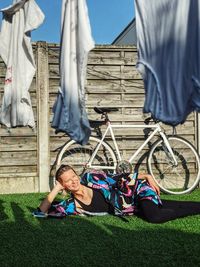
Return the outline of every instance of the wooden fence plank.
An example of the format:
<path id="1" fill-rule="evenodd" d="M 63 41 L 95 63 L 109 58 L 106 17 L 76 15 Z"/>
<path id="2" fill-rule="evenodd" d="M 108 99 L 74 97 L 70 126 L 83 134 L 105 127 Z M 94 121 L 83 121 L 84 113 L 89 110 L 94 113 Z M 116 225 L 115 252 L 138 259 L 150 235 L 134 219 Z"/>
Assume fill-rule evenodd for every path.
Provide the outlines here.
<path id="1" fill-rule="evenodd" d="M 3 136 L 5 137 L 0 137 L 0 151 L 8 151 L 6 152 L 13 151 L 36 151 L 37 149 L 37 141 L 36 137 L 27 137 L 25 136 L 22 138 L 18 136 L 17 137 L 13 136 L 12 137 L 10 136 L 7 137 Z"/>

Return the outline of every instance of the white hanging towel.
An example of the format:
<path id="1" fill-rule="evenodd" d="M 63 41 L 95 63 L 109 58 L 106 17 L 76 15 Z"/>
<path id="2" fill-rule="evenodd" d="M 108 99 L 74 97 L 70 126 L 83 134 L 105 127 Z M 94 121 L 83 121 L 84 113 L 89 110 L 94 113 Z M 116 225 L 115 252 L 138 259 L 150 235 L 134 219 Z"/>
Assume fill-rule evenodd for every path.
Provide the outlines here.
<path id="1" fill-rule="evenodd" d="M 0 11 L 3 12 L 3 17 L 2 26 L 0 34 L 0 54 L 4 61 L 7 67 L 3 98 L 0 110 L 0 122 L 8 127 L 25 126 L 35 127 L 35 123 L 29 91 L 30 86 L 36 69 L 31 42 L 30 32 L 40 26 L 44 20 L 44 15 L 34 0 L 14 0 L 12 5 Z"/>
<path id="2" fill-rule="evenodd" d="M 56 130 L 56 132 L 61 131 L 65 132 L 74 140 L 82 144 L 87 143 L 91 132 L 85 108 L 85 93 L 84 84 L 86 76 L 86 69 L 88 56 L 88 52 L 94 47 L 94 42 L 91 35 L 91 31 L 87 8 L 86 1 L 84 0 L 63 0 L 62 6 L 61 29 L 61 40 L 60 63 L 60 85 L 61 87 L 59 91 L 58 96 L 53 109 L 54 115 L 52 125 Z"/>

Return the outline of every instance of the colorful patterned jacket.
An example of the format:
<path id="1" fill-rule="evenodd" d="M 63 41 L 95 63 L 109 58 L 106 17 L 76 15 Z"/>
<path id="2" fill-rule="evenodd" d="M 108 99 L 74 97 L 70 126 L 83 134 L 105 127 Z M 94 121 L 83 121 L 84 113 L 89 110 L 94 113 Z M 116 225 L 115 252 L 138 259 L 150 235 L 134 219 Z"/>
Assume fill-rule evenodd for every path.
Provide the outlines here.
<path id="1" fill-rule="evenodd" d="M 132 174 L 128 176 L 120 175 L 116 175 L 112 177 L 108 177 L 103 171 L 91 171 L 84 174 L 81 178 L 81 184 L 91 188 L 98 189 L 103 195 L 105 199 L 113 208 L 115 215 L 132 215 L 137 212 L 138 208 L 138 201 L 144 199 L 148 199 L 154 202 L 155 204 L 160 205 L 162 204 L 160 198 L 156 193 L 148 184 L 145 180 L 141 180 L 137 179 L 137 173 Z M 71 197 L 66 200 L 61 201 L 60 203 L 52 206 L 59 212 L 65 213 L 67 215 L 81 215 L 85 214 L 96 215 L 104 215 L 99 213 L 98 214 L 84 211 L 82 212 L 76 210 L 75 202 L 72 194 Z"/>

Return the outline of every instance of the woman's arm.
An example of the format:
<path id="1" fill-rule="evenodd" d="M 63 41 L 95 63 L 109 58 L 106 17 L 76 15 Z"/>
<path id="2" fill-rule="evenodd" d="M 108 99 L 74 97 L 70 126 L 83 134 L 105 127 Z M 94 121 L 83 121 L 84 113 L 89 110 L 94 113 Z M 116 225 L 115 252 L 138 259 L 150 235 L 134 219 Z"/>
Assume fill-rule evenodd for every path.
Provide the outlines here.
<path id="1" fill-rule="evenodd" d="M 62 185 L 57 181 L 56 184 L 52 190 L 42 202 L 39 207 L 40 210 L 45 213 L 48 211 L 52 203 L 59 192 L 64 189 Z"/>
<path id="2" fill-rule="evenodd" d="M 151 175 L 147 174 L 138 174 L 138 179 L 145 179 L 148 183 L 155 191 L 159 196 L 160 194 L 160 189 L 155 182 Z"/>

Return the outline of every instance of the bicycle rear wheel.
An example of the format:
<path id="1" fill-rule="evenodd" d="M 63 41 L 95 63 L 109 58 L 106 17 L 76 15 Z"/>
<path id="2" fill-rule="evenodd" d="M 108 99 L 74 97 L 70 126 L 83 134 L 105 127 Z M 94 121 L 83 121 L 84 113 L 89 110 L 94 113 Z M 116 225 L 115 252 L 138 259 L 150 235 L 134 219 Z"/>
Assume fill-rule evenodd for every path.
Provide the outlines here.
<path id="1" fill-rule="evenodd" d="M 170 194 L 183 194 L 188 193 L 195 189 L 199 182 L 200 176 L 200 161 L 199 156 L 196 150 L 191 143 L 184 139 L 180 137 L 174 136 L 169 136 L 168 140 L 171 147 L 178 163 L 177 167 L 174 165 L 171 156 L 166 147 L 162 139 L 155 142 L 152 147 L 149 154 L 147 163 L 148 165 L 148 169 L 155 181 L 163 192 Z"/>
<path id="2" fill-rule="evenodd" d="M 58 154 L 56 162 L 56 170 L 62 164 L 68 164 L 73 166 L 79 175 L 80 175 L 87 169 L 88 169 L 87 163 L 88 163 L 96 147 L 99 143 L 101 140 L 95 137 L 90 137 L 87 145 L 81 146 L 82 145 L 76 143 L 75 141 L 71 140 L 64 145 L 64 146 Z M 92 162 L 90 169 L 101 169 L 108 173 L 110 173 L 114 172 L 117 164 L 117 160 L 114 152 L 110 145 L 104 141 L 103 141 Z"/>

